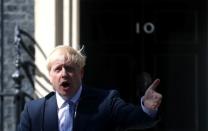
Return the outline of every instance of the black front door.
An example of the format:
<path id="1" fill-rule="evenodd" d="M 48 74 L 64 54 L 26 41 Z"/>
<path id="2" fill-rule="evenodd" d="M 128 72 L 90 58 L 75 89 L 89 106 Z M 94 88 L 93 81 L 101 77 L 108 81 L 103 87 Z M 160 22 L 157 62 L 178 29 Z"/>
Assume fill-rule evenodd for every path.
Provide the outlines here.
<path id="1" fill-rule="evenodd" d="M 206 129 L 206 80 L 206 31 L 206 14 L 205 9 L 206 5 L 205 1 L 189 0 L 161 0 L 157 1 L 153 0 L 130 0 L 126 1 L 122 0 L 116 0 L 112 1 L 108 0 L 83 0 L 81 3 L 81 44 L 85 45 L 87 58 L 86 74 L 84 80 L 86 84 L 107 89 L 114 88 L 120 91 L 121 95 L 126 101 L 136 103 L 138 99 L 143 93 L 143 77 L 148 82 L 149 79 L 161 78 L 161 83 L 157 90 L 163 94 L 163 101 L 160 108 L 161 114 L 161 121 L 158 126 L 150 130 L 167 131 L 201 131 Z"/>

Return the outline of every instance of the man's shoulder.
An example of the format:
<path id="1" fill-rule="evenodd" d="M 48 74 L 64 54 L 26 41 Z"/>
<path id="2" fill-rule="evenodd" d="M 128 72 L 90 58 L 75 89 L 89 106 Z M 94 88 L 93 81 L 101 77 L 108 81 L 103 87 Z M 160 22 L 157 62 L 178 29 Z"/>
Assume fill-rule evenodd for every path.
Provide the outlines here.
<path id="1" fill-rule="evenodd" d="M 27 102 L 26 105 L 31 108 L 39 108 L 45 104 L 45 102 L 53 96 L 56 94 L 53 92 L 51 92 L 44 97 L 32 100 Z"/>

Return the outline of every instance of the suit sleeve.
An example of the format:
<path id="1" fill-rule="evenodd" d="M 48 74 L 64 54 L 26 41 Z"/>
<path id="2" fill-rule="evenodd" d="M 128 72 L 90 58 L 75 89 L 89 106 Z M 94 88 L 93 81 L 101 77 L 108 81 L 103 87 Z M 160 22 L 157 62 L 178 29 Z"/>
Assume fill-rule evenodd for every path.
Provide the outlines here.
<path id="1" fill-rule="evenodd" d="M 109 96 L 110 96 L 111 101 L 112 117 L 116 125 L 117 125 L 123 128 L 138 129 L 145 129 L 150 128 L 154 126 L 155 126 L 158 121 L 157 117 L 155 118 L 153 118 L 148 115 L 142 110 L 141 106 L 137 105 L 132 105 L 134 104 L 127 103 L 122 99 L 120 97 L 118 92 L 114 90 L 112 91 L 111 91 Z"/>

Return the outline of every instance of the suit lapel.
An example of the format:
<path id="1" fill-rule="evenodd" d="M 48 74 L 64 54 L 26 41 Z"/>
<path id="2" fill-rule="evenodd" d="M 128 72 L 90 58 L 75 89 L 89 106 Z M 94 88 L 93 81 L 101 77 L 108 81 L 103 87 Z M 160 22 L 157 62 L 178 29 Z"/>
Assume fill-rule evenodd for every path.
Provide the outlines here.
<path id="1" fill-rule="evenodd" d="M 92 113 L 95 112 L 96 112 L 97 107 L 95 103 L 97 102 L 96 97 L 97 99 L 97 95 L 92 89 L 84 88 L 83 88 L 80 99 L 77 109 L 76 113 L 76 117 L 74 123 L 74 131 L 86 130 L 88 127 L 88 123 Z M 47 97 L 45 102 L 44 121 L 44 130 L 42 131 L 57 131 L 59 130 L 58 125 L 58 119 L 57 108 L 58 110 L 56 98 L 55 94 L 48 98 Z"/>
<path id="2" fill-rule="evenodd" d="M 88 89 L 84 87 L 82 91 L 78 105 L 75 119 L 74 126 L 74 131 L 77 131 L 86 130 L 88 123 L 86 123 L 90 121 L 89 118 L 89 113 L 86 113 L 86 110 L 90 109 L 88 107 L 87 109 L 87 104 L 89 101 L 90 95 L 91 97 L 90 93 L 89 89 Z"/>
<path id="3" fill-rule="evenodd" d="M 75 120 L 74 127 L 74 131 L 88 130 L 90 121 L 93 113 L 96 112 L 98 112 L 94 110 L 97 110 L 97 106 L 96 101 L 97 103 L 96 97 L 97 99 L 97 94 L 91 89 L 87 88 L 83 88 L 82 92 L 77 109 Z"/>
<path id="4" fill-rule="evenodd" d="M 44 131 L 56 131 L 60 130 L 58 128 L 58 121 L 57 108 L 57 104 L 55 95 L 54 95 L 51 97 L 47 100 L 46 99 L 45 107 L 44 122 Z"/>

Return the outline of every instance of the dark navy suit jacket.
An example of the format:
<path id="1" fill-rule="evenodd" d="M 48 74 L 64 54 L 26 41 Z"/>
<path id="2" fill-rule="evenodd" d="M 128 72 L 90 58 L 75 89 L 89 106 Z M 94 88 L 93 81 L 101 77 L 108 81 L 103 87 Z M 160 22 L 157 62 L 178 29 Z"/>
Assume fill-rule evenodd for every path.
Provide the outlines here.
<path id="1" fill-rule="evenodd" d="M 148 128 L 154 126 L 157 122 L 157 120 L 150 117 L 142 111 L 141 107 L 130 104 L 125 102 L 119 97 L 119 93 L 115 90 L 104 90 L 88 88 L 83 88 L 83 89 L 77 109 L 75 118 L 74 122 L 73 131 L 114 131 L 117 127 L 122 128 Z M 20 122 L 18 126 L 18 131 L 58 131 L 58 123 L 57 106 L 56 97 L 54 91 L 45 97 L 40 99 L 31 101 L 26 104 L 21 116 Z"/>

